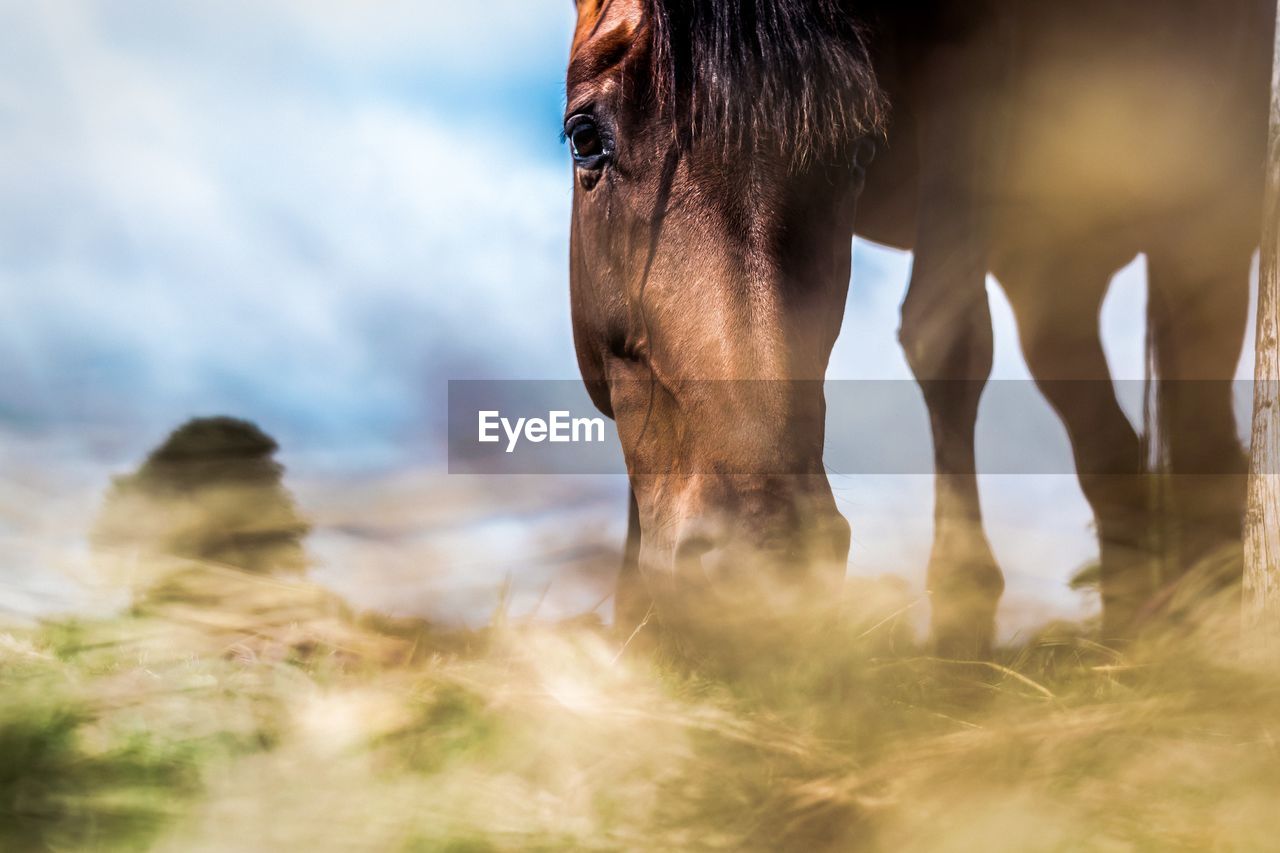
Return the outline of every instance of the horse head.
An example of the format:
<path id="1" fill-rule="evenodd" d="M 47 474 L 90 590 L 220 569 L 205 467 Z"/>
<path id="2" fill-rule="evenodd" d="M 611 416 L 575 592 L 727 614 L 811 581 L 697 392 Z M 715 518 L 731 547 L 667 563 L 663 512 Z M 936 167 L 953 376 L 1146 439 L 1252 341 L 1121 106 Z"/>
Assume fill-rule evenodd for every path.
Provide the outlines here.
<path id="1" fill-rule="evenodd" d="M 640 566 L 663 621 L 676 624 L 750 598 L 781 614 L 792 604 L 834 600 L 844 577 L 850 530 L 838 511 L 822 463 L 825 409 L 822 381 L 841 323 L 850 272 L 853 216 L 870 135 L 881 122 L 882 104 L 860 32 L 831 0 L 580 0 L 568 74 L 564 133 L 575 164 L 570 263 L 573 325 L 579 366 L 595 404 L 618 425 L 641 527 Z"/>

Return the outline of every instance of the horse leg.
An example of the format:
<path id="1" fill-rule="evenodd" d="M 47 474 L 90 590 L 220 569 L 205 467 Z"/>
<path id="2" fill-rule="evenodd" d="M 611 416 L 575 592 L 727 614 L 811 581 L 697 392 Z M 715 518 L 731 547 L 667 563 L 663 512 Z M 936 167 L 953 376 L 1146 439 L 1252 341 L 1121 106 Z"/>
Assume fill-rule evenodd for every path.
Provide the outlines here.
<path id="1" fill-rule="evenodd" d="M 1004 583 L 983 527 L 976 472 L 975 430 L 979 400 L 991 368 L 993 352 L 990 312 L 981 272 L 975 286 L 949 288 L 956 280 L 938 281 L 928 272 L 921 272 L 918 260 L 903 309 L 900 335 L 908 361 L 921 387 L 928 411 L 934 450 L 935 480 L 934 532 L 926 582 L 931 598 L 931 633 L 938 656 L 979 661 L 990 656 L 995 627 L 995 614 Z"/>
<path id="2" fill-rule="evenodd" d="M 919 196 L 912 273 L 901 314 L 900 340 L 909 365 L 923 393 L 930 420 L 935 464 L 934 536 L 926 577 L 932 605 L 931 633 L 938 656 L 973 660 L 989 658 L 995 630 L 995 613 L 1005 584 L 983 529 L 975 462 L 975 430 L 979 401 L 992 367 L 993 337 L 986 283 L 989 228 L 989 184 L 997 159 L 994 143 L 1002 123 L 996 97 L 1004 71 L 999 30 L 991 28 L 976 32 L 961 23 L 969 18 L 957 13 L 941 41 L 919 56 L 908 57 L 917 88 L 930 93 L 930 106 L 917 117 Z"/>
<path id="3" fill-rule="evenodd" d="M 1247 321 L 1249 271 L 1254 227 L 1235 237 L 1206 233 L 1152 252 L 1149 261 L 1152 334 L 1159 386 L 1158 409 L 1168 475 L 1166 484 L 1172 519 L 1168 531 L 1173 558 L 1165 567 L 1167 585 L 1192 583 L 1198 593 L 1238 591 L 1242 574 L 1241 545 L 1246 463 L 1239 440 L 1233 409 L 1233 380 Z"/>
<path id="4" fill-rule="evenodd" d="M 1024 251 L 997 265 L 996 272 L 1014 310 L 1024 357 L 1038 387 L 1061 419 L 1069 436 L 1081 488 L 1094 514 L 1099 542 L 1104 640 L 1127 639 L 1133 634 L 1136 618 L 1153 593 L 1149 535 L 1148 489 L 1140 440 L 1117 401 L 1100 337 L 1099 310 L 1115 265 L 1041 247 Z"/>

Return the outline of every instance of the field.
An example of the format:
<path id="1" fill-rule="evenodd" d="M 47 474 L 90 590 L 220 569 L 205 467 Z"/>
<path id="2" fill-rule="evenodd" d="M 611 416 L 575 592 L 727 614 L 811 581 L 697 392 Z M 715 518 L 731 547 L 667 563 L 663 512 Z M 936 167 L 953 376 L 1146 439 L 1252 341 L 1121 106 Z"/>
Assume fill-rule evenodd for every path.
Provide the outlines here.
<path id="1" fill-rule="evenodd" d="M 1280 800 L 1280 672 L 1213 640 L 1213 629 L 1119 654 L 1090 642 L 1087 626 L 1054 625 L 989 666 L 927 658 L 906 626 L 916 603 L 891 586 L 867 583 L 851 590 L 843 627 L 781 668 L 711 680 L 644 650 L 642 634 L 620 639 L 587 618 L 558 624 L 511 624 L 500 610 L 482 632 L 442 631 L 424 623 L 363 616 L 309 583 L 192 565 L 156 588 L 127 615 L 98 621 L 57 621 L 0 632 L 0 850 L 317 850 L 1262 850 L 1275 844 L 1275 803 Z"/>

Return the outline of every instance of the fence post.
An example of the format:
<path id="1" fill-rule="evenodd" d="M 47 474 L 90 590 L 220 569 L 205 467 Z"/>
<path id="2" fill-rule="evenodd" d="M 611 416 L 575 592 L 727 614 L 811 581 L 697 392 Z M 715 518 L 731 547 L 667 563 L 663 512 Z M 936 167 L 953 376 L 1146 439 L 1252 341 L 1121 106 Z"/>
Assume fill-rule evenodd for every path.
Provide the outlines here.
<path id="1" fill-rule="evenodd" d="M 1273 66 L 1266 194 L 1263 215 L 1256 344 L 1255 391 L 1251 433 L 1252 438 L 1245 533 L 1244 613 L 1250 645 L 1280 649 L 1280 392 L 1280 290 L 1280 26 L 1277 27 L 1276 60 Z"/>

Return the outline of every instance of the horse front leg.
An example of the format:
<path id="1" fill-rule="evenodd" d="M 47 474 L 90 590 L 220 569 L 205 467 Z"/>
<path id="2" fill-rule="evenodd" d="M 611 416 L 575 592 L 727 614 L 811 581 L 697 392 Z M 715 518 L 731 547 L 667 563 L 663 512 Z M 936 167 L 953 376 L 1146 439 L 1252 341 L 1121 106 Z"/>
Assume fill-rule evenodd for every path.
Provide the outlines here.
<path id="1" fill-rule="evenodd" d="M 918 255 L 903 309 L 900 337 L 909 363 L 921 387 L 928 410 L 934 449 L 935 479 L 934 536 L 926 579 L 932 606 L 931 633 L 936 653 L 943 657 L 976 661 L 990 657 L 995 628 L 995 612 L 1005 584 L 983 529 L 976 471 L 975 432 L 979 401 L 991 369 L 993 352 L 991 321 L 985 286 L 985 272 L 980 268 L 953 272 L 930 263 L 928 254 Z"/>
<path id="2" fill-rule="evenodd" d="M 975 428 L 980 398 L 993 366 L 993 335 L 986 285 L 990 239 L 990 199 L 1002 135 L 1003 30 L 998 27 L 973 28 L 970 8 L 958 3 L 951 31 L 911 63 L 917 88 L 931 95 L 917 117 L 918 195 L 913 269 L 902 311 L 900 342 L 927 404 L 934 448 L 935 478 L 934 539 L 926 577 L 932 605 L 932 639 L 938 656 L 976 660 L 990 657 L 995 630 L 995 612 L 1005 584 L 983 529 L 975 461 Z"/>

